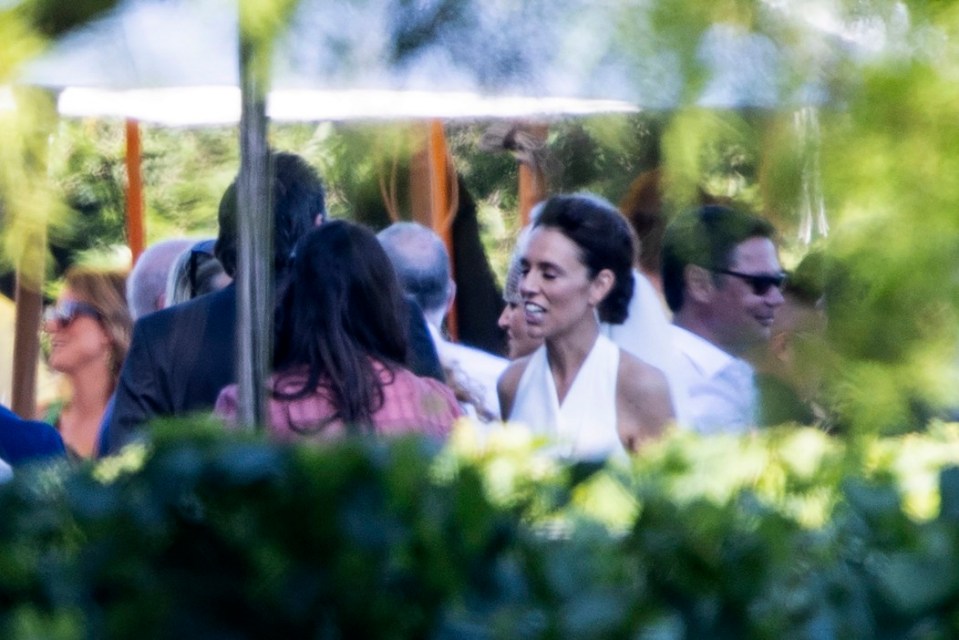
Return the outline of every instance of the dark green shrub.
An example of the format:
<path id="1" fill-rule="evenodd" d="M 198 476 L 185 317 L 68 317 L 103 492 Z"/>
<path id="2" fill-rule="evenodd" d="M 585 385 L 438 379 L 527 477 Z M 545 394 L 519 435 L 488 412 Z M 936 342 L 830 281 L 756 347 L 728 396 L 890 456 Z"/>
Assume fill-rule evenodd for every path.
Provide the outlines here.
<path id="1" fill-rule="evenodd" d="M 95 465 L 25 470 L 0 492 L 0 638 L 300 638 L 951 638 L 959 634 L 959 487 L 955 430 L 945 426 L 923 436 L 858 443 L 854 450 L 815 432 L 793 430 L 737 439 L 672 435 L 629 464 L 567 466 L 538 457 L 531 439 L 496 433 L 480 448 L 461 432 L 443 450 L 423 439 L 347 440 L 324 446 L 282 446 L 221 430 L 200 420 L 157 426 L 152 444 Z M 931 482 L 942 469 L 940 490 Z"/>

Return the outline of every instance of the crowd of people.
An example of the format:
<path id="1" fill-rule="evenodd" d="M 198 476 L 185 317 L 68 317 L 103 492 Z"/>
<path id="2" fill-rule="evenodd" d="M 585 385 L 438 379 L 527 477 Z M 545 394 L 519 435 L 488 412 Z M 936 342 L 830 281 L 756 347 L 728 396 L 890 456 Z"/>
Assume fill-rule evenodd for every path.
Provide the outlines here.
<path id="1" fill-rule="evenodd" d="M 412 222 L 397 222 L 378 233 L 354 222 L 327 220 L 324 187 L 316 171 L 295 153 L 273 153 L 271 168 L 275 309 L 273 374 L 266 383 L 268 434 L 277 440 L 324 439 L 351 434 L 424 433 L 442 440 L 464 414 L 494 430 L 504 422 L 521 423 L 544 437 L 551 454 L 572 459 L 594 459 L 633 453 L 672 425 L 706 434 L 743 432 L 768 424 L 823 421 L 816 399 L 817 379 L 801 361 L 801 341 L 823 331 L 822 291 L 814 278 L 789 280 L 779 261 L 775 229 L 763 219 L 728 206 L 704 204 L 655 229 L 655 239 L 637 238 L 637 228 L 612 203 L 591 194 L 556 194 L 533 208 L 530 225 L 519 234 L 506 276 L 500 325 L 506 337 L 503 354 L 493 354 L 452 340 L 444 326 L 457 294 L 445 245 L 433 230 Z M 112 454 L 147 431 L 153 418 L 213 411 L 228 428 L 236 425 L 239 399 L 235 376 L 237 340 L 237 194 L 235 181 L 221 198 L 216 239 L 169 239 L 149 247 L 127 278 L 122 273 L 78 267 L 68 270 L 61 295 L 44 316 L 43 330 L 49 341 L 49 364 L 66 382 L 65 396 L 28 419 L 0 410 L 0 459 L 14 467 L 41 458 L 89 458 Z M 648 241 L 662 268 L 655 275 L 638 254 Z"/>

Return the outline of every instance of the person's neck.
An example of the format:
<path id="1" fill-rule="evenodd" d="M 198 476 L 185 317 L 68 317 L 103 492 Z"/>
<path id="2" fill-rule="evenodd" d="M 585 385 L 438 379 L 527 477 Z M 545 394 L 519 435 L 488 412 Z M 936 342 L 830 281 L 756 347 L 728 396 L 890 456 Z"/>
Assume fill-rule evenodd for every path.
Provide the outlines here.
<path id="1" fill-rule="evenodd" d="M 97 362 L 85 367 L 80 371 L 67 376 L 72 388 L 72 395 L 63 409 L 58 426 L 65 445 L 79 457 L 88 458 L 95 455 L 99 429 L 113 386 L 109 368 L 104 362 Z"/>
<path id="2" fill-rule="evenodd" d="M 565 395 L 592 349 L 599 335 L 599 324 L 596 320 L 580 325 L 561 335 L 546 340 L 547 360 L 561 402 Z"/>
<path id="3" fill-rule="evenodd" d="M 712 329 L 711 325 L 699 316 L 693 313 L 685 312 L 682 309 L 674 314 L 673 324 L 690 332 L 705 340 L 719 349 L 736 358 L 743 358 L 743 350 L 738 348 L 734 345 L 727 344 L 719 338 Z"/>
<path id="4" fill-rule="evenodd" d="M 104 363 L 97 362 L 83 368 L 79 371 L 67 376 L 71 384 L 72 394 L 69 403 L 71 409 L 78 415 L 86 417 L 101 414 L 105 408 L 113 389 L 112 376 L 108 366 Z"/>

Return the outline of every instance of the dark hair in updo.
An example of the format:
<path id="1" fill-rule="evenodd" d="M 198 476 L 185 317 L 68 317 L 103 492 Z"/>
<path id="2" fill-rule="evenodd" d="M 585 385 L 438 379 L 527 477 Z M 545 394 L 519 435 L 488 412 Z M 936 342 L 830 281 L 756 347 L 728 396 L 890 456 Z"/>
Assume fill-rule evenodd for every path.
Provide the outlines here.
<path id="1" fill-rule="evenodd" d="M 635 242 L 627 220 L 611 203 L 597 196 L 589 194 L 553 196 L 539 206 L 535 214 L 534 227 L 546 227 L 556 229 L 579 247 L 580 260 L 587 268 L 590 278 L 594 278 L 602 269 L 609 269 L 615 277 L 615 283 L 598 308 L 600 320 L 613 324 L 622 324 L 628 318 L 628 307 L 634 291 L 632 272 L 636 254 Z"/>

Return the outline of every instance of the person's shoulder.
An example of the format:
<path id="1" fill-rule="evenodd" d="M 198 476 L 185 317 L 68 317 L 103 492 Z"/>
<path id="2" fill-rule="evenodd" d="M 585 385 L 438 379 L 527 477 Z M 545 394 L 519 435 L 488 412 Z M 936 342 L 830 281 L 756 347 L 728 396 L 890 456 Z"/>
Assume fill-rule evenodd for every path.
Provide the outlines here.
<path id="1" fill-rule="evenodd" d="M 63 454 L 65 450 L 62 439 L 58 431 L 50 424 L 35 420 L 27 420 L 3 407 L 0 411 L 0 450 L 5 454 L 4 458 L 6 462 L 15 465 L 32 458 Z"/>
<path id="2" fill-rule="evenodd" d="M 228 312 L 228 308 L 235 308 L 235 289 L 232 285 L 225 288 L 142 316 L 135 322 L 135 330 L 141 333 L 153 335 L 164 333 L 175 327 L 180 327 L 196 318 L 203 318 Z"/>
<path id="3" fill-rule="evenodd" d="M 15 424 L 22 419 L 10 409 L 4 405 L 0 404 L 0 424 Z"/>
<path id="4" fill-rule="evenodd" d="M 514 401 L 524 374 L 533 358 L 538 351 L 513 361 L 500 376 L 497 382 L 497 393 L 500 403 L 501 417 L 507 419 L 512 413 Z"/>
<path id="5" fill-rule="evenodd" d="M 703 336 L 686 328 L 674 324 L 670 326 L 673 345 L 679 355 L 683 356 L 685 360 L 689 362 L 698 375 L 711 378 L 718 374 L 721 370 L 734 360 L 734 357 Z"/>
<path id="6" fill-rule="evenodd" d="M 389 393 L 398 394 L 409 397 L 418 397 L 421 404 L 425 401 L 436 407 L 435 400 L 439 400 L 439 404 L 443 407 L 450 418 L 456 418 L 463 414 L 453 390 L 447 384 L 429 376 L 420 376 L 405 367 L 400 367 L 391 368 L 392 374 L 392 382 L 387 388 Z"/>
<path id="7" fill-rule="evenodd" d="M 618 431 L 627 451 L 635 451 L 646 441 L 661 434 L 667 425 L 675 421 L 675 412 L 667 379 L 662 371 L 627 352 L 621 351 L 617 382 L 617 410 L 620 417 Z"/>
<path id="8" fill-rule="evenodd" d="M 517 384 L 531 361 L 533 354 L 529 354 L 510 362 L 501 375 L 499 380 L 501 384 L 505 382 L 514 382 Z"/>
<path id="9" fill-rule="evenodd" d="M 510 363 L 506 358 L 494 355 L 480 349 L 459 343 L 445 342 L 440 350 L 441 360 L 445 356 L 457 361 L 466 369 L 475 369 L 492 372 L 498 376 Z"/>
<path id="10" fill-rule="evenodd" d="M 665 374 L 659 369 L 627 351 L 620 348 L 620 355 L 618 375 L 618 382 L 621 387 L 639 389 L 647 392 L 652 391 L 668 391 L 669 387 Z"/>
<path id="11" fill-rule="evenodd" d="M 404 389 L 412 388 L 426 393 L 439 392 L 445 395 L 453 393 L 447 384 L 430 376 L 426 376 L 420 375 L 405 366 L 396 366 L 384 367 L 385 375 L 392 379 L 391 385 Z"/>
<path id="12" fill-rule="evenodd" d="M 222 289 L 208 293 L 180 303 L 175 304 L 145 315 L 137 321 L 151 323 L 168 321 L 173 318 L 177 318 L 202 313 L 207 313 L 212 308 L 236 304 L 236 289 L 232 283 Z"/>
<path id="13" fill-rule="evenodd" d="M 10 430 L 11 432 L 18 433 L 29 431 L 36 434 L 45 435 L 49 434 L 53 435 L 57 434 L 56 429 L 49 423 L 39 420 L 33 420 L 24 418 L 14 412 L 5 406 L 0 405 L 0 426 L 4 430 Z M 58 401 L 49 405 L 45 405 L 39 408 L 38 413 L 47 410 L 51 410 L 54 403 L 58 409 L 63 405 Z"/>
<path id="14" fill-rule="evenodd" d="M 416 384 L 428 394 L 439 394 L 449 401 L 458 405 L 454 391 L 445 383 L 428 376 L 419 376 L 408 370 L 403 371 L 416 379 Z"/>

